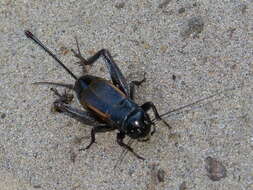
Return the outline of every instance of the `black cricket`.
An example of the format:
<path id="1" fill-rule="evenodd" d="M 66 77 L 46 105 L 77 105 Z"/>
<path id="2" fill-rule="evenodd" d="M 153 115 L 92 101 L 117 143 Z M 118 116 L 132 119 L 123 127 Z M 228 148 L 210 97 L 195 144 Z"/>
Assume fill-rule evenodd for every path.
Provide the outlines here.
<path id="1" fill-rule="evenodd" d="M 134 101 L 134 96 L 135 86 L 138 86 L 145 81 L 145 74 L 143 80 L 139 81 L 133 81 L 128 85 L 127 81 L 110 54 L 107 50 L 103 49 L 99 51 L 93 56 L 87 59 L 83 58 L 80 52 L 79 46 L 77 41 L 78 54 L 73 50 L 75 57 L 79 58 L 81 63 L 85 65 L 92 65 L 98 58 L 103 57 L 105 63 L 110 73 L 111 81 L 106 80 L 102 78 L 90 75 L 85 75 L 77 78 L 44 44 L 29 31 L 25 31 L 25 35 L 36 43 L 42 48 L 60 64 L 76 81 L 75 85 L 50 82 L 38 82 L 44 84 L 49 84 L 66 87 L 75 91 L 80 103 L 86 111 L 72 107 L 66 99 L 66 96 L 59 94 L 56 90 L 55 92 L 60 98 L 54 102 L 54 105 L 58 111 L 62 112 L 78 120 L 87 125 L 93 126 L 91 133 L 91 140 L 88 146 L 82 150 L 88 149 L 95 141 L 95 134 L 99 132 L 105 132 L 114 130 L 118 130 L 117 137 L 117 142 L 118 144 L 134 154 L 138 158 L 144 160 L 144 158 L 135 153 L 132 148 L 123 141 L 126 135 L 133 139 L 142 140 L 148 140 L 146 139 L 155 133 L 155 121 L 161 121 L 169 128 L 170 128 L 169 124 L 161 118 L 155 106 L 152 102 L 147 102 L 140 106 Z M 155 119 L 151 120 L 148 114 L 149 109 L 154 112 Z"/>

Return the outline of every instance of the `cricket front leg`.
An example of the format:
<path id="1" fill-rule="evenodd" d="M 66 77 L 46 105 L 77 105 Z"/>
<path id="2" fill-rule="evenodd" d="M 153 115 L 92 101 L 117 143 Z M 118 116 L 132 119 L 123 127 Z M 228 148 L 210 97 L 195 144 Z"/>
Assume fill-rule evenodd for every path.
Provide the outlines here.
<path id="1" fill-rule="evenodd" d="M 95 134 L 98 133 L 102 133 L 110 131 L 115 130 L 115 128 L 107 125 L 99 125 L 101 126 L 96 126 L 92 128 L 91 133 L 91 140 L 88 146 L 87 146 L 84 148 L 78 150 L 81 151 L 89 149 L 94 142 L 95 144 Z"/>
<path id="2" fill-rule="evenodd" d="M 166 121 L 162 119 L 157 110 L 154 104 L 152 103 L 154 102 L 147 102 L 145 103 L 141 106 L 144 111 L 146 112 L 151 109 L 152 109 L 153 113 L 154 111 L 155 119 L 157 119 L 158 121 L 162 121 L 170 130 L 171 127 Z"/>
<path id="3" fill-rule="evenodd" d="M 129 151 L 135 155 L 138 159 L 144 160 L 146 159 L 142 157 L 136 153 L 134 151 L 131 147 L 124 143 L 123 140 L 125 138 L 125 134 L 121 133 L 118 133 L 117 136 L 117 143 L 121 146 Z"/>

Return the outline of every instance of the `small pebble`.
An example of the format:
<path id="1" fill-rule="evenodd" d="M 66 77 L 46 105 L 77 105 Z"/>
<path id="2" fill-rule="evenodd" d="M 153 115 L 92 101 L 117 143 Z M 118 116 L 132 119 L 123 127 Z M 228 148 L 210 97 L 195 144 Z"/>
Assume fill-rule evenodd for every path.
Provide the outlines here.
<path id="1" fill-rule="evenodd" d="M 167 6 L 172 0 L 164 0 L 158 7 L 161 9 Z"/>
<path id="2" fill-rule="evenodd" d="M 179 14 L 181 14 L 185 12 L 185 8 L 180 8 L 178 11 Z"/>
<path id="3" fill-rule="evenodd" d="M 41 185 L 34 185 L 33 187 L 36 189 L 42 188 Z"/>
<path id="4" fill-rule="evenodd" d="M 72 149 L 70 152 L 70 160 L 74 163 L 75 163 L 77 155 Z"/>
<path id="5" fill-rule="evenodd" d="M 165 175 L 165 171 L 163 169 L 159 169 L 157 172 L 157 177 L 159 182 L 164 182 Z"/>
<path id="6" fill-rule="evenodd" d="M 206 169 L 208 173 L 209 174 L 207 174 L 209 178 L 213 181 L 217 181 L 221 180 L 221 179 L 226 177 L 226 169 L 221 162 L 216 159 L 211 157 L 207 157 L 205 160 L 206 165 Z"/>
<path id="7" fill-rule="evenodd" d="M 179 188 L 179 190 L 186 190 L 187 189 L 185 180 L 184 182 L 182 182 Z"/>
<path id="8" fill-rule="evenodd" d="M 1 114 L 1 119 L 4 119 L 6 116 L 6 114 L 4 113 Z"/>
<path id="9" fill-rule="evenodd" d="M 118 3 L 114 6 L 118 9 L 120 9 L 124 8 L 125 4 L 124 2 L 120 2 L 122 3 Z"/>
<path id="10" fill-rule="evenodd" d="M 187 22 L 187 24 L 181 33 L 182 36 L 185 37 L 190 37 L 188 36 L 193 35 L 195 36 L 201 33 L 204 29 L 204 22 L 202 18 L 203 17 L 198 16 L 190 18 Z"/>

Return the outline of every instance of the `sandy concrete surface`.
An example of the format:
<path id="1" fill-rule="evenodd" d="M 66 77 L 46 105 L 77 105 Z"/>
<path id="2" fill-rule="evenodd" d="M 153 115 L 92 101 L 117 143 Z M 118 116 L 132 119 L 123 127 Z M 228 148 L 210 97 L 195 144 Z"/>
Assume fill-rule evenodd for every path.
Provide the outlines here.
<path id="1" fill-rule="evenodd" d="M 1 0 L 0 5 L 0 148 L 0 189 L 23 190 L 27 189 L 60 190 L 100 189 L 113 190 L 165 189 L 196 190 L 253 190 L 253 184 L 253 107 L 252 89 L 253 63 L 253 0 L 226 0 L 222 1 L 202 0 L 160 0 L 154 1 L 136 0 L 93 0 L 34 1 L 22 0 Z M 35 44 L 24 36 L 24 31 L 28 29 L 45 43 L 75 73 L 80 76 L 84 73 L 69 49 L 76 48 L 74 37 L 79 39 L 82 52 L 87 58 L 102 48 L 108 49 L 129 81 L 141 78 L 146 71 L 147 82 L 137 89 L 136 101 L 141 104 L 146 101 L 153 101 L 161 114 L 218 92 L 216 96 L 187 108 L 171 114 L 165 119 L 172 127 L 171 131 L 159 124 L 156 132 L 149 142 L 133 144 L 134 150 L 147 159 L 143 161 L 139 160 L 129 153 L 117 168 L 113 169 L 122 151 L 115 141 L 117 131 L 97 135 L 97 142 L 89 150 L 82 152 L 77 151 L 89 143 L 90 128 L 64 115 L 51 112 L 52 103 L 56 98 L 49 86 L 36 86 L 31 83 L 38 81 L 50 81 L 70 83 L 75 82 L 57 63 Z M 108 77 L 107 71 L 101 60 L 89 70 L 91 74 Z M 211 158 L 217 160 L 207 167 Z M 59 87 L 60 93 L 65 90 Z M 73 104 L 78 105 L 75 100 Z"/>

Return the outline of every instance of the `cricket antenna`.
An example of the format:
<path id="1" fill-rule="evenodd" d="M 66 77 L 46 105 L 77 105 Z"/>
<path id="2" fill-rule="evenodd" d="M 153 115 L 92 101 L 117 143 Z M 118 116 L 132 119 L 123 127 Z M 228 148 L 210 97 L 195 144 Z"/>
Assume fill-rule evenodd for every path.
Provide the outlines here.
<path id="1" fill-rule="evenodd" d="M 115 165 L 113 169 L 116 169 L 122 162 L 124 158 L 128 152 L 128 150 L 127 149 L 123 149 L 123 151 L 122 151 L 120 156 Z M 129 146 L 131 146 L 134 141 L 134 139 L 130 139 L 127 144 Z"/>
<path id="2" fill-rule="evenodd" d="M 77 80 L 78 79 L 64 64 L 58 59 L 56 55 L 51 52 L 39 39 L 30 32 L 31 31 L 26 30 L 25 33 L 26 36 L 31 39 L 42 48 L 52 57 L 68 72 L 73 78 Z"/>
<path id="3" fill-rule="evenodd" d="M 166 113 L 161 114 L 160 117 L 164 118 L 170 114 L 170 113 L 177 112 L 188 107 L 190 107 L 194 105 L 202 102 L 209 99 L 222 94 L 225 92 L 230 91 L 232 91 L 240 87 L 232 87 L 216 93 L 200 99 L 196 101 L 186 105 L 180 107 L 166 112 Z M 153 119 L 151 120 L 152 122 L 157 121 L 157 119 Z"/>

